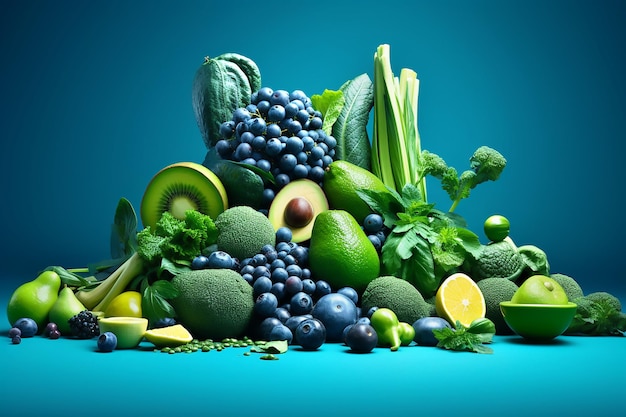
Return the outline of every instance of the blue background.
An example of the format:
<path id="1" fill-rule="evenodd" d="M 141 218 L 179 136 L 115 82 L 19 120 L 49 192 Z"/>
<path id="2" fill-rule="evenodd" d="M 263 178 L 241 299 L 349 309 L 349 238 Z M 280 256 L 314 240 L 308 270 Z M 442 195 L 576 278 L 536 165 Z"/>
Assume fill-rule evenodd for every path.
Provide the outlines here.
<path id="1" fill-rule="evenodd" d="M 205 149 L 191 108 L 191 81 L 204 56 L 236 51 L 255 60 L 261 69 L 264 85 L 289 90 L 299 88 L 312 96 L 365 72 L 373 78 L 373 56 L 378 44 L 390 43 L 394 73 L 406 66 L 417 71 L 420 79 L 419 124 L 424 148 L 438 153 L 459 170 L 467 168 L 470 154 L 480 145 L 492 146 L 505 155 L 509 163 L 500 180 L 480 185 L 457 209 L 482 236 L 482 220 L 496 212 L 510 218 L 513 238 L 518 244 L 535 244 L 546 251 L 555 272 L 569 273 L 583 283 L 587 292 L 621 285 L 623 276 L 616 267 L 622 243 L 619 168 L 623 153 L 626 85 L 625 34 L 626 5 L 620 1 L 511 1 L 434 2 L 389 1 L 372 8 L 357 2 L 292 3 L 239 1 L 235 10 L 217 1 L 154 2 L 31 2 L 3 1 L 0 20 L 2 62 L 0 83 L 3 148 L 0 165 L 3 188 L 1 265 L 9 281 L 21 282 L 52 263 L 73 268 L 108 257 L 110 224 L 119 197 L 127 197 L 137 209 L 147 182 L 162 167 L 181 160 L 203 161 Z M 447 209 L 450 201 L 433 182 L 428 191 L 438 208 Z"/>
<path id="2" fill-rule="evenodd" d="M 498 182 L 482 184 L 456 209 L 479 234 L 485 217 L 498 212 L 511 219 L 513 239 L 519 244 L 535 244 L 547 252 L 553 271 L 574 275 L 585 291 L 610 290 L 626 299 L 623 271 L 622 166 L 624 152 L 626 3 L 619 1 L 387 1 L 369 4 L 354 1 L 278 2 L 155 1 L 38 2 L 0 1 L 0 122 L 3 146 L 0 156 L 1 199 L 0 306 L 2 312 L 12 290 L 50 264 L 75 267 L 109 257 L 110 226 L 119 197 L 127 197 L 137 209 L 147 182 L 159 169 L 171 163 L 186 160 L 201 162 L 206 151 L 191 108 L 191 82 L 204 57 L 237 51 L 257 61 L 267 87 L 302 90 L 312 96 L 365 72 L 373 77 L 373 56 L 378 44 L 390 43 L 393 69 L 413 68 L 421 78 L 419 124 L 424 148 L 438 153 L 459 170 L 467 167 L 469 155 L 480 145 L 492 146 L 505 155 L 509 164 Z M 91 397 L 80 397 L 72 408 L 64 397 L 75 382 L 101 390 L 93 415 L 168 415 L 205 408 L 226 415 L 234 403 L 247 412 L 298 410 L 297 415 L 313 415 L 320 403 L 330 415 L 353 411 L 355 415 L 430 414 L 501 415 L 501 407 L 507 407 L 507 415 L 545 414 L 566 411 L 571 415 L 610 415 L 624 382 L 614 359 L 624 340 L 568 337 L 554 345 L 529 347 L 513 337 L 498 339 L 494 355 L 459 354 L 419 348 L 399 356 L 380 351 L 378 362 L 367 356 L 345 355 L 337 344 L 324 347 L 325 356 L 291 352 L 275 363 L 241 358 L 239 353 L 209 353 L 206 362 L 195 355 L 153 355 L 135 351 L 93 356 L 93 342 L 26 340 L 19 347 L 0 342 L 0 358 L 8 388 L 5 399 L 23 398 L 36 380 L 39 400 L 12 410 L 18 415 L 85 415 L 84 410 L 94 404 Z M 438 208 L 447 209 L 449 201 L 433 182 L 428 193 Z M 580 391 L 580 380 L 566 377 L 573 363 L 595 390 Z M 273 387 L 312 386 L 307 397 Z M 357 402 L 341 395 L 343 388 L 365 397 Z"/>

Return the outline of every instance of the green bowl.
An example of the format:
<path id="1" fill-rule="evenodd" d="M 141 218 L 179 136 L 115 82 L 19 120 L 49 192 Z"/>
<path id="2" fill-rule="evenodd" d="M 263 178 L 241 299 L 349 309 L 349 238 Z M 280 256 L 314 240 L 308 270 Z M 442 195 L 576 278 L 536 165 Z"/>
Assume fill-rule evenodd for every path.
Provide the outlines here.
<path id="1" fill-rule="evenodd" d="M 116 349 L 128 349 L 137 347 L 143 338 L 148 326 L 148 320 L 144 318 L 130 317 L 109 317 L 107 318 L 99 318 L 98 324 L 99 322 L 100 333 L 111 332 L 115 334 L 117 339 L 117 344 Z"/>
<path id="2" fill-rule="evenodd" d="M 564 305 L 534 304 L 518 304 L 508 301 L 500 302 L 500 309 L 507 325 L 517 334 L 529 340 L 540 341 L 547 341 L 555 338 L 563 333 L 569 326 L 577 310 L 577 304 L 570 302 Z"/>

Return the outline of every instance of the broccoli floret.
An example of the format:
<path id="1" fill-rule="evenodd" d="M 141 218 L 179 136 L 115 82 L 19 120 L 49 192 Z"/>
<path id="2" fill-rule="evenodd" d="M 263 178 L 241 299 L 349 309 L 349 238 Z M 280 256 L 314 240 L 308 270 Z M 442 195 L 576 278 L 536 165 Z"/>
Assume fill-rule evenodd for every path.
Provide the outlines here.
<path id="1" fill-rule="evenodd" d="M 252 287 L 236 271 L 228 269 L 204 269 L 189 271 L 177 275 L 170 281 L 180 294 L 170 301 L 176 312 L 177 320 L 187 328 L 196 338 L 220 340 L 227 337 L 241 337 L 247 329 L 253 314 L 254 303 Z"/>
<path id="2" fill-rule="evenodd" d="M 470 158 L 470 169 L 464 171 L 459 175 L 455 168 L 449 167 L 443 174 L 441 178 L 442 186 L 452 200 L 452 204 L 449 211 L 453 212 L 461 200 L 469 197 L 470 191 L 483 182 L 497 180 L 506 166 L 506 159 L 496 150 L 486 146 L 480 146 Z"/>
<path id="3" fill-rule="evenodd" d="M 481 183 L 487 181 L 493 181 L 497 180 L 504 169 L 507 161 L 498 151 L 487 146 L 480 146 L 474 153 L 470 159 L 470 167 L 476 174 L 472 188 Z"/>
<path id="4" fill-rule="evenodd" d="M 469 269 L 468 273 L 476 282 L 487 278 L 503 278 L 514 281 L 521 275 L 526 266 L 522 257 L 518 252 L 517 248 L 511 239 L 508 237 L 503 240 L 498 242 L 491 242 L 487 245 L 483 245 L 478 256 L 474 259 L 469 261 Z"/>
<path id="5" fill-rule="evenodd" d="M 427 303 L 420 292 L 409 282 L 393 276 L 381 276 L 371 281 L 367 286 L 362 296 L 361 303 L 362 310 L 366 312 L 372 307 L 387 308 L 393 311 L 401 322 L 412 324 L 420 318 L 432 315 L 433 308 L 431 304 Z"/>
<path id="6" fill-rule="evenodd" d="M 272 224 L 266 216 L 260 212 L 249 206 L 237 206 L 227 209 L 215 218 L 215 224 L 218 230 L 217 244 L 218 248 L 241 260 L 251 257 L 260 252 L 261 248 L 267 244 L 275 245 L 275 231 Z"/>
<path id="7" fill-rule="evenodd" d="M 607 292 L 594 292 L 573 300 L 577 305 L 577 310 L 575 315 L 566 332 L 569 334 L 583 334 L 601 336 L 619 335 L 623 336 L 626 329 L 626 315 L 621 312 L 621 303 L 618 298 Z"/>
<path id="8" fill-rule="evenodd" d="M 567 275 L 558 273 L 550 274 L 550 277 L 559 283 L 563 288 L 569 300 L 571 301 L 578 298 L 583 296 L 584 293 L 581 287 L 575 279 Z"/>
<path id="9" fill-rule="evenodd" d="M 486 312 L 485 317 L 491 320 L 496 327 L 496 334 L 514 334 L 506 323 L 500 309 L 500 302 L 505 301 L 510 301 L 519 287 L 514 282 L 507 279 L 499 278 L 487 278 L 476 282 L 483 295 L 486 306 Z"/>
<path id="10" fill-rule="evenodd" d="M 599 291 L 597 292 L 593 292 L 586 295 L 586 299 L 590 300 L 596 303 L 604 304 L 613 309 L 617 311 L 622 311 L 622 306 L 620 300 L 615 296 L 610 293 L 603 291 Z"/>
<path id="11" fill-rule="evenodd" d="M 418 165 L 421 172 L 418 173 L 419 177 L 418 181 L 422 181 L 420 180 L 427 175 L 430 175 L 436 178 L 441 179 L 448 170 L 447 163 L 438 155 L 423 149 L 419 155 L 420 161 Z"/>

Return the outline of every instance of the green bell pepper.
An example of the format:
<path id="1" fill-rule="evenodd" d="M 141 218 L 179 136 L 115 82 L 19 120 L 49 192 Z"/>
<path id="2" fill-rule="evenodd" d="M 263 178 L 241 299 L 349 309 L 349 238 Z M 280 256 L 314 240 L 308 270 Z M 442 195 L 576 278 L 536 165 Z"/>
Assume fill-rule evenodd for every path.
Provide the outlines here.
<path id="1" fill-rule="evenodd" d="M 401 346 L 407 346 L 412 342 L 415 335 L 415 330 L 410 324 L 399 321 L 396 315 L 391 309 L 385 308 L 378 308 L 372 315 L 370 319 L 371 324 L 377 334 L 379 346 L 388 347 L 394 352 Z"/>

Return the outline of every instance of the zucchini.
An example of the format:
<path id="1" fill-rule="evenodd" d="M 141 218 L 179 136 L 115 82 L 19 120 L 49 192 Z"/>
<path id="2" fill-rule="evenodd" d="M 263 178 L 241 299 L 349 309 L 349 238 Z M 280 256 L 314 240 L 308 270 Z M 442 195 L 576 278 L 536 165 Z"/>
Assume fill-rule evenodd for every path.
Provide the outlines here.
<path id="1" fill-rule="evenodd" d="M 192 103 L 195 117 L 207 148 L 211 149 L 220 138 L 219 130 L 222 123 L 231 119 L 233 112 L 238 108 L 249 105 L 252 92 L 248 77 L 238 65 L 230 61 L 221 59 L 213 59 L 206 57 L 204 63 L 197 69 L 192 86 Z"/>

